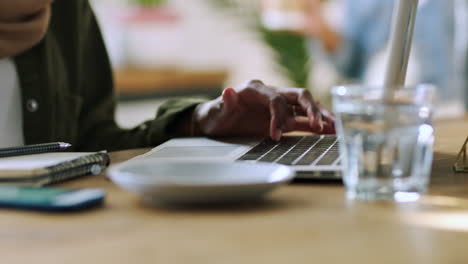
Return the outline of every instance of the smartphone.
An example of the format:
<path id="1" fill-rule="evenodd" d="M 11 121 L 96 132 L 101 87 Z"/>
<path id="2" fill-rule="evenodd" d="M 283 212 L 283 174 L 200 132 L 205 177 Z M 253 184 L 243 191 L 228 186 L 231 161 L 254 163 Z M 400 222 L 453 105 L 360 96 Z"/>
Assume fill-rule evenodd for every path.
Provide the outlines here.
<path id="1" fill-rule="evenodd" d="M 67 189 L 51 187 L 35 187 L 13 186 L 4 185 L 6 186 L 0 186 L 0 207 L 9 208 L 28 209 L 44 211 L 72 211 L 81 210 L 98 206 L 102 204 L 106 193 L 100 189 Z"/>

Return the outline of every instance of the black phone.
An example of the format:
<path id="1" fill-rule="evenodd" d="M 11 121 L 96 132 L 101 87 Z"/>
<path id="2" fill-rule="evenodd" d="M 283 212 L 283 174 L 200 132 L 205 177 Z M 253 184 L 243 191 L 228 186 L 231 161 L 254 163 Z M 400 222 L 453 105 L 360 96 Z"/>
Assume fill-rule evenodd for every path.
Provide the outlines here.
<path id="1" fill-rule="evenodd" d="M 6 185 L 4 186 L 0 186 L 0 207 L 38 210 L 45 211 L 72 211 L 85 209 L 95 207 L 100 205 L 104 202 L 105 193 L 102 189 L 69 189 L 50 187 L 35 187 L 13 186 Z"/>

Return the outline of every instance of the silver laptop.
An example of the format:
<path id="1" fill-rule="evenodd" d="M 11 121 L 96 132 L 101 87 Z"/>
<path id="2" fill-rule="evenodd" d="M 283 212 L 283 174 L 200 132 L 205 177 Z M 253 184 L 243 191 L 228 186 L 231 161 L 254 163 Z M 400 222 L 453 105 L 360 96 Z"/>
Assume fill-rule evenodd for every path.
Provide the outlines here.
<path id="1" fill-rule="evenodd" d="M 316 136 L 285 136 L 279 142 L 275 142 L 270 139 L 232 138 L 224 138 L 220 139 L 212 138 L 180 138 L 170 140 L 158 146 L 139 158 L 171 159 L 190 160 L 239 160 L 251 162 L 268 162 L 277 163 L 289 166 L 296 171 L 296 179 L 341 180 L 340 163 L 337 138 L 331 135 L 318 135 Z"/>

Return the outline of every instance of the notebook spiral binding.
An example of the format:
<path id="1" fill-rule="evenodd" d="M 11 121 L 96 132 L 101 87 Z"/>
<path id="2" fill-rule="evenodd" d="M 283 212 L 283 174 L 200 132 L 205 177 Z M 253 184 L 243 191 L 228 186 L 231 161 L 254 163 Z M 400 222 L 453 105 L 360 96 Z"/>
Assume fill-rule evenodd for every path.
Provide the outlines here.
<path id="1" fill-rule="evenodd" d="M 90 174 L 93 175 L 97 175 L 101 173 L 110 163 L 110 159 L 107 152 L 103 151 L 85 156 L 69 161 L 48 167 L 46 167 L 47 173 L 38 177 L 38 182 L 37 180 L 36 185 L 41 186 L 48 185 L 64 181 L 73 178 Z"/>

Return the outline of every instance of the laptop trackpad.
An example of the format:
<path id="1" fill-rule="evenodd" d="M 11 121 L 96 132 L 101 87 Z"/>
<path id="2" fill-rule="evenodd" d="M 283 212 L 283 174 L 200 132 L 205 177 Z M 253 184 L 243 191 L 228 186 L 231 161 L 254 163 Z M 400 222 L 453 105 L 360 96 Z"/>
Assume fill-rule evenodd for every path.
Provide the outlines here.
<path id="1" fill-rule="evenodd" d="M 238 146 L 167 146 L 156 151 L 152 153 L 147 156 L 149 158 L 178 158 L 183 157 L 204 158 L 208 158 L 212 157 L 216 158 L 230 156 L 234 151 L 238 149 Z"/>

